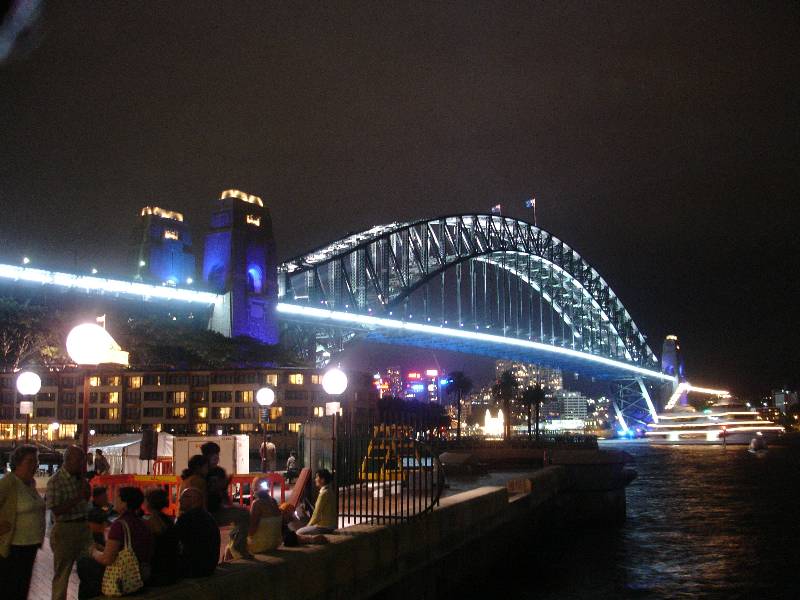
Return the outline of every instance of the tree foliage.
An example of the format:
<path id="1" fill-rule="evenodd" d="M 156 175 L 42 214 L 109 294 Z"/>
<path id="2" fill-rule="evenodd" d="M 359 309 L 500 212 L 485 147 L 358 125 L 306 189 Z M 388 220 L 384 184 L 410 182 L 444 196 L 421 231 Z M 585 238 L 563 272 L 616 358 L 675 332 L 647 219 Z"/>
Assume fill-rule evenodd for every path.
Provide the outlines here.
<path id="1" fill-rule="evenodd" d="M 58 335 L 61 326 L 59 313 L 50 311 L 43 307 L 34 305 L 29 302 L 20 302 L 11 298 L 1 297 L 0 302 L 0 369 L 15 370 L 30 364 L 50 364 L 63 359 L 63 352 Z"/>
<path id="2" fill-rule="evenodd" d="M 457 439 L 461 438 L 461 418 L 462 400 L 465 395 L 469 394 L 473 387 L 473 381 L 461 371 L 455 371 L 450 373 L 447 379 L 447 385 L 446 389 L 449 394 L 456 396 L 457 410 Z"/>
<path id="3" fill-rule="evenodd" d="M 505 430 L 504 435 L 507 440 L 511 439 L 512 421 L 512 417 L 511 404 L 517 394 L 518 383 L 512 371 L 510 370 L 505 370 L 500 375 L 492 389 L 493 395 L 497 401 L 502 402 L 505 421 Z"/>

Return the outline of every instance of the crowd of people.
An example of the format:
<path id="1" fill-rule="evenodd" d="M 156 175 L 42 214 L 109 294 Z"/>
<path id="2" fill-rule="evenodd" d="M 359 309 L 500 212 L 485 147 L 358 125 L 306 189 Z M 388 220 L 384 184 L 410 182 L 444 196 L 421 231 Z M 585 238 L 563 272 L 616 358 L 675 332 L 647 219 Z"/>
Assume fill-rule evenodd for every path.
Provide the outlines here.
<path id="1" fill-rule="evenodd" d="M 277 503 L 267 486 L 257 478 L 253 481 L 250 509 L 234 504 L 228 494 L 229 476 L 219 464 L 220 446 L 213 441 L 202 445 L 200 454 L 191 457 L 180 478 L 178 519 L 165 513 L 170 501 L 166 490 L 158 487 L 144 491 L 136 487 L 121 487 L 112 506 L 106 487 L 89 485 L 91 475 L 109 472 L 108 463 L 101 453 L 94 457 L 95 472 L 86 473 L 86 457 L 82 449 L 72 445 L 66 450 L 61 468 L 48 480 L 44 499 L 37 491 L 34 478 L 39 465 L 36 446 L 21 445 L 11 455 L 11 473 L 0 479 L 0 587 L 4 600 L 27 600 L 36 555 L 45 538 L 47 510 L 51 513 L 50 545 L 53 555 L 52 600 L 65 600 L 72 567 L 77 566 L 80 599 L 97 597 L 117 585 L 118 596 L 146 585 L 167 585 L 181 578 L 207 577 L 214 572 L 219 561 L 221 539 L 220 526 L 233 525 L 224 557 L 242 559 L 283 546 L 328 543 L 324 534 L 334 532 L 338 522 L 330 472 L 321 468 L 314 479 L 319 492 L 310 520 L 298 519 L 293 506 Z M 296 469 L 296 458 L 291 454 L 292 469 Z"/>

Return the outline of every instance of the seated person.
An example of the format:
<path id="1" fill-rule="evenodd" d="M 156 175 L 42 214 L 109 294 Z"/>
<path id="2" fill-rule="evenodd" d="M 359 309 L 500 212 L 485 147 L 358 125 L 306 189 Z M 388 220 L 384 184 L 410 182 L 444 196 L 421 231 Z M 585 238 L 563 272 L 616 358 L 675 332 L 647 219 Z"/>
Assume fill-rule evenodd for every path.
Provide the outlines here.
<path id="1" fill-rule="evenodd" d="M 271 495 L 265 481 L 257 487 L 255 494 L 256 498 L 251 505 L 250 514 L 250 524 L 248 530 L 248 548 L 251 553 L 261 553 L 270 551 L 278 548 L 282 541 L 283 516 L 275 500 Z"/>
<path id="2" fill-rule="evenodd" d="M 169 505 L 167 492 L 162 488 L 155 488 L 148 491 L 146 495 L 146 504 L 149 514 L 145 521 L 153 536 L 154 542 L 154 547 L 151 565 L 151 574 L 150 585 L 168 585 L 176 580 L 178 576 L 178 540 L 176 527 L 172 518 L 162 511 Z"/>
<path id="3" fill-rule="evenodd" d="M 105 546 L 106 541 L 105 536 L 105 529 L 118 515 L 108 500 L 107 488 L 102 486 L 95 486 L 92 491 L 92 499 L 87 517 L 94 542 L 100 546 Z"/>
<path id="4" fill-rule="evenodd" d="M 334 492 L 330 489 L 332 480 L 332 474 L 326 469 L 321 469 L 317 471 L 315 478 L 315 484 L 319 491 L 317 499 L 315 503 L 313 514 L 307 524 L 296 531 L 297 535 L 315 535 L 328 533 L 332 533 L 338 526 L 338 514 Z"/>
<path id="5" fill-rule="evenodd" d="M 79 559 L 77 567 L 80 580 L 78 599 L 92 598 L 100 595 L 105 568 L 113 564 L 119 552 L 125 545 L 125 524 L 130 534 L 131 546 L 139 562 L 140 576 L 145 583 L 149 577 L 150 563 L 152 552 L 152 537 L 147 526 L 138 515 L 139 511 L 144 500 L 144 495 L 140 489 L 133 487 L 122 487 L 119 492 L 121 514 L 109 528 L 108 539 L 104 548 L 95 547 L 88 556 Z"/>
<path id="6" fill-rule="evenodd" d="M 215 570 L 219 559 L 221 539 L 218 524 L 204 507 L 204 498 L 202 492 L 196 488 L 190 487 L 183 490 L 180 497 L 180 515 L 175 526 L 178 542 L 178 570 L 180 576 L 192 578 L 210 576 Z"/>

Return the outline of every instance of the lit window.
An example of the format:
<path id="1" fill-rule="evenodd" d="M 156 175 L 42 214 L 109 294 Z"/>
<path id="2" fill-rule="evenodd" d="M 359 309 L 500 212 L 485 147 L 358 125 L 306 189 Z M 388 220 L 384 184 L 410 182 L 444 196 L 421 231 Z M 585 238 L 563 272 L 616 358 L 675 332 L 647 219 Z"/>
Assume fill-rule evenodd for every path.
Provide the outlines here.
<path id="1" fill-rule="evenodd" d="M 324 407 L 318 406 L 314 408 L 314 416 L 316 417 L 320 417 L 324 416 Z"/>
<path id="2" fill-rule="evenodd" d="M 112 408 L 108 409 L 108 419 L 111 420 L 117 420 L 119 417 L 119 413 L 117 408 Z"/>
<path id="3" fill-rule="evenodd" d="M 205 407 L 198 407 L 196 408 L 195 409 L 195 414 L 196 418 L 201 419 L 206 419 L 208 414 L 208 409 Z"/>
<path id="4" fill-rule="evenodd" d="M 280 418 L 283 414 L 283 408 L 281 407 L 274 407 L 270 408 L 270 419 L 275 419 Z"/>
<path id="5" fill-rule="evenodd" d="M 289 423 L 289 431 L 295 433 L 299 432 L 302 424 L 300 423 Z"/>
<path id="6" fill-rule="evenodd" d="M 175 230 L 167 229 L 164 232 L 164 239 L 179 240 L 179 232 Z"/>
<path id="7" fill-rule="evenodd" d="M 231 407 L 220 407 L 215 409 L 217 419 L 229 419 L 231 414 Z"/>
<path id="8" fill-rule="evenodd" d="M 93 376 L 89 378 L 89 382 L 90 386 L 95 387 L 100 386 L 100 377 L 96 376 Z"/>
<path id="9" fill-rule="evenodd" d="M 289 383 L 291 384 L 298 385 L 302 385 L 304 381 L 304 379 L 303 374 L 298 373 L 294 373 L 289 375 Z"/>
<path id="10" fill-rule="evenodd" d="M 252 224 L 256 226 L 260 226 L 260 222 L 261 220 L 259 216 L 248 214 L 246 217 L 246 223 L 248 224 Z"/>
<path id="11" fill-rule="evenodd" d="M 108 403 L 113 404 L 118 404 L 119 402 L 119 393 L 117 392 L 110 392 L 108 395 Z"/>
<path id="12" fill-rule="evenodd" d="M 267 374 L 266 379 L 267 386 L 268 385 L 273 386 L 277 386 L 278 384 L 278 375 L 273 373 L 269 374 Z"/>
<path id="13" fill-rule="evenodd" d="M 199 423 L 195 424 L 195 431 L 196 433 L 205 435 L 208 431 L 208 424 L 206 423 Z"/>
<path id="14" fill-rule="evenodd" d="M 320 382 L 320 376 L 315 374 L 316 375 L 311 375 L 311 383 L 314 384 L 319 384 Z"/>
<path id="15" fill-rule="evenodd" d="M 170 409 L 169 414 L 170 418 L 184 418 L 186 415 L 186 409 L 182 407 L 180 408 L 174 408 Z"/>
<path id="16" fill-rule="evenodd" d="M 178 391 L 173 393 L 173 403 L 176 404 L 184 404 L 186 400 L 186 392 L 184 391 Z"/>

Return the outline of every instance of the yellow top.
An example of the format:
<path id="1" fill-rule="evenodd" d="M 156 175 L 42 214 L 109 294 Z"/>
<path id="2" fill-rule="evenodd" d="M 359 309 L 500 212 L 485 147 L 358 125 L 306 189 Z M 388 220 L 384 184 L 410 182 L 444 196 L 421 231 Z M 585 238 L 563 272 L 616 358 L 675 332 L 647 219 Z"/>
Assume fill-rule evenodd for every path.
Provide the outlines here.
<path id="1" fill-rule="evenodd" d="M 337 512 L 337 508 L 335 504 L 335 499 L 329 489 L 328 485 L 321 487 L 317 498 L 312 516 L 308 523 L 308 526 L 315 526 L 336 529 L 338 525 Z"/>

